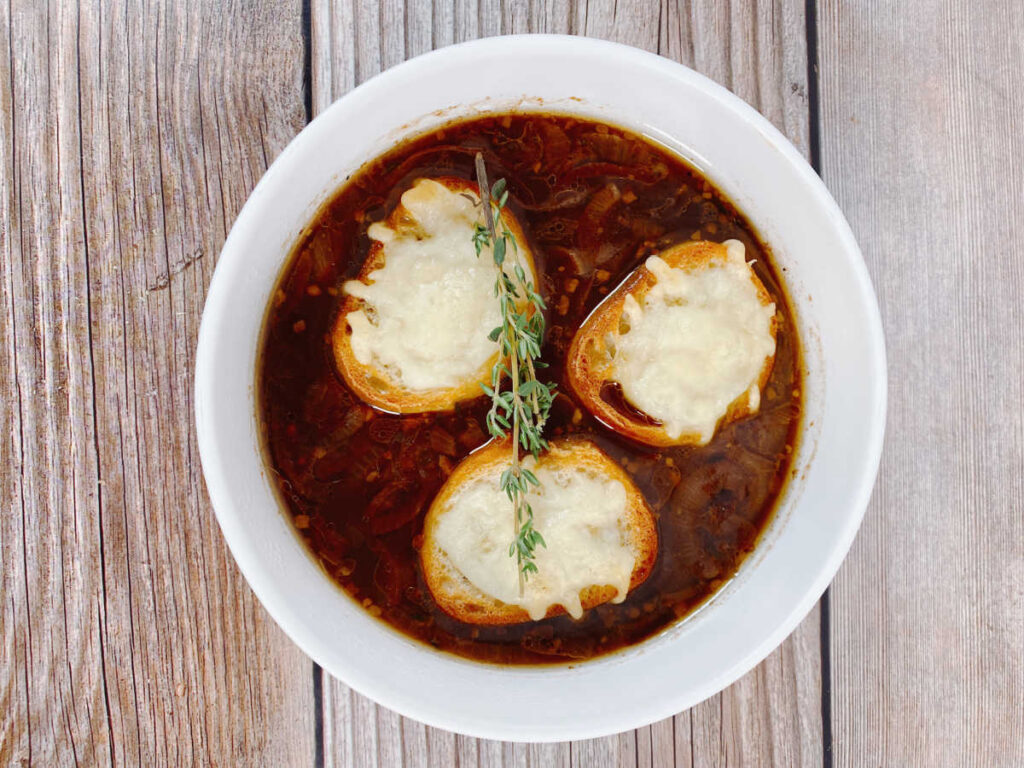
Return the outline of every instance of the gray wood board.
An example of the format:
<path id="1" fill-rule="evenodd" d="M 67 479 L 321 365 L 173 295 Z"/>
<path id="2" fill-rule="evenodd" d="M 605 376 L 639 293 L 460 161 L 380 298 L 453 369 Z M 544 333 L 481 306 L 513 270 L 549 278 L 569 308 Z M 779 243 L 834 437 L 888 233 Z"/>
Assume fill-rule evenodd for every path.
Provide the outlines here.
<path id="1" fill-rule="evenodd" d="M 836 765 L 1024 766 L 1024 310 L 1024 135 L 1019 122 L 1024 114 L 1024 7 L 1019 3 L 928 2 L 826 2 L 820 10 L 819 42 L 823 176 L 849 219 L 862 248 L 878 294 L 887 338 L 890 382 L 887 441 L 875 495 L 860 534 L 833 587 L 831 646 Z"/>
<path id="2" fill-rule="evenodd" d="M 227 228 L 268 163 L 302 126 L 302 32 L 298 10 L 269 2 L 226 8 L 154 3 L 75 4 L 21 0 L 0 7 L 0 190 L 0 518 L 2 633 L 0 689 L 0 765 L 312 765 L 315 746 L 311 664 L 264 613 L 232 562 L 205 494 L 193 428 L 193 357 L 205 291 Z"/>

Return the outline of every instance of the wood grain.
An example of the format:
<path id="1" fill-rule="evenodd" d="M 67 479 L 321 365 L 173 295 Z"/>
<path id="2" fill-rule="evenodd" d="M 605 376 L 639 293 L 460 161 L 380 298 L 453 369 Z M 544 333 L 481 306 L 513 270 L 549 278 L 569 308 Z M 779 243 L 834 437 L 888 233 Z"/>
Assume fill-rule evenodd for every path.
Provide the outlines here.
<path id="1" fill-rule="evenodd" d="M 229 8 L 138 2 L 71 4 L 28 1 L 4 4 L 0 57 L 0 161 L 3 165 L 0 241 L 0 423 L 3 675 L 0 679 L 0 765 L 311 765 L 315 748 L 310 664 L 263 613 L 232 563 L 205 496 L 192 427 L 193 354 L 205 290 L 227 228 L 265 166 L 302 125 L 302 37 L 298 10 L 267 2 Z"/>
<path id="2" fill-rule="evenodd" d="M 708 702 L 647 728 L 599 740 L 548 745 L 505 744 L 462 737 L 404 719 L 324 677 L 322 686 L 322 762 L 339 766 L 602 766 L 817 765 L 1024 765 L 1024 245 L 1024 138 L 1018 124 L 1024 111 L 1024 10 L 1019 3 L 929 0 L 916 4 L 785 0 L 686 3 L 631 0 L 309 0 L 309 40 L 303 40 L 303 2 L 212 2 L 10 0 L 0 4 L 0 664 L 0 765 L 317 765 L 315 668 L 264 615 L 228 555 L 204 493 L 192 425 L 193 354 L 203 299 L 225 233 L 261 172 L 304 123 L 304 95 L 315 111 L 380 70 L 418 53 L 462 40 L 511 32 L 574 32 L 626 42 L 695 66 L 759 108 L 806 153 L 810 147 L 805 9 L 817 10 L 822 174 L 850 218 L 876 283 L 888 336 L 891 382 L 889 432 L 879 485 L 861 534 L 832 591 L 831 646 L 834 753 L 822 754 L 820 614 L 814 611 L 787 642 L 752 673 Z"/>
<path id="3" fill-rule="evenodd" d="M 318 113 L 346 91 L 388 67 L 433 48 L 473 38 L 517 32 L 577 33 L 620 41 L 673 58 L 708 74 L 760 109 L 806 153 L 810 147 L 804 3 L 792 1 L 697 4 L 550 1 L 482 3 L 446 0 L 388 0 L 380 5 L 359 0 L 313 0 L 311 18 L 313 112 Z M 755 755 L 776 765 L 820 765 L 822 756 L 820 618 L 817 607 L 787 642 L 754 671 L 721 694 L 676 717 L 636 731 L 594 741 L 542 746 L 527 746 L 475 740 L 430 729 L 380 708 L 327 676 L 324 685 L 324 752 L 327 765 L 407 766 L 448 766 L 454 754 L 460 766 L 720 766 Z"/>
<path id="4" fill-rule="evenodd" d="M 851 222 L 874 278 L 887 335 L 890 382 L 888 437 L 875 497 L 859 536 L 832 589 L 836 765 L 1024 766 L 1024 337 L 1024 135 L 1020 130 L 1024 93 L 1020 71 L 1024 56 L 1024 7 L 1019 3 L 931 2 L 913 4 L 825 2 L 821 8 L 820 42 L 823 175 Z"/>

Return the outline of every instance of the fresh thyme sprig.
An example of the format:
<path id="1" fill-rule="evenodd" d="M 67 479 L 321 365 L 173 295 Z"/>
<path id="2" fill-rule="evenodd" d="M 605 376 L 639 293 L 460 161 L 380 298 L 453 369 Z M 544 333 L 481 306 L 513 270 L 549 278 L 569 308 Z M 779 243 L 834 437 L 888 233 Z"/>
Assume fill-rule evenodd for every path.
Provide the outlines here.
<path id="1" fill-rule="evenodd" d="M 478 256 L 489 245 L 498 271 L 494 290 L 500 306 L 501 324 L 491 332 L 489 338 L 500 345 L 499 361 L 493 366 L 490 386 L 480 385 L 492 401 L 486 420 L 489 434 L 501 440 L 512 432 L 510 465 L 501 475 L 500 485 L 512 503 L 514 519 L 515 537 L 509 548 L 509 557 L 516 557 L 520 597 L 524 590 L 524 581 L 538 569 L 534 561 L 536 546 L 547 546 L 541 534 L 534 526 L 533 510 L 526 498 L 531 487 L 541 484 L 535 474 L 520 464 L 520 446 L 536 458 L 549 446 L 543 436 L 543 428 L 552 405 L 554 383 L 542 384 L 537 377 L 537 369 L 547 367 L 540 359 L 545 323 L 543 311 L 547 307 L 520 262 L 516 239 L 502 219 L 502 212 L 509 199 L 504 178 L 489 187 L 482 153 L 476 154 L 476 171 L 485 224 L 476 224 L 473 241 Z M 503 376 L 509 376 L 510 389 L 502 391 Z M 511 276 L 505 269 L 506 258 L 511 259 Z"/>

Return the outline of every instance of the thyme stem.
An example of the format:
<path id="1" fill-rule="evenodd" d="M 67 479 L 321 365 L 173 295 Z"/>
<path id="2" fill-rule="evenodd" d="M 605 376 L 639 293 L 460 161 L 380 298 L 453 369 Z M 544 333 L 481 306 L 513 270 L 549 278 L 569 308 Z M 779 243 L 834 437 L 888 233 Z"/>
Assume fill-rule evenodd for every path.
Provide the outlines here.
<path id="1" fill-rule="evenodd" d="M 473 238 L 478 257 L 488 244 L 499 272 L 495 286 L 495 293 L 501 309 L 502 323 L 490 333 L 490 338 L 499 344 L 499 359 L 492 371 L 491 386 L 482 385 L 484 392 L 491 397 L 491 408 L 487 417 L 488 432 L 494 437 L 503 438 L 511 431 L 511 456 L 508 469 L 501 474 L 501 486 L 512 504 L 515 537 L 509 548 L 509 556 L 516 556 L 520 597 L 524 594 L 525 581 L 529 574 L 537 572 L 534 556 L 537 544 L 546 546 L 542 536 L 533 526 L 533 511 L 526 498 L 531 486 L 540 485 L 536 476 L 521 465 L 520 448 L 528 450 L 536 457 L 548 446 L 541 433 L 551 406 L 553 384 L 542 384 L 536 377 L 545 326 L 543 311 L 546 306 L 519 261 L 516 239 L 500 217 L 508 198 L 504 179 L 499 179 L 492 188 L 488 183 L 485 164 L 481 152 L 474 158 L 485 225 L 477 225 Z M 505 392 L 500 388 L 504 374 L 510 377 L 510 390 Z M 505 270 L 505 260 L 511 253 L 512 277 Z"/>
<path id="2" fill-rule="evenodd" d="M 519 440 L 520 418 L 513 418 L 513 426 L 512 447 L 510 464 L 513 478 L 518 480 L 521 476 L 519 458 Z M 511 370 L 511 384 L 514 403 L 516 407 L 514 412 L 518 412 L 518 407 L 520 400 L 518 392 L 518 356 L 514 345 L 510 356 Z M 522 512 L 521 493 L 517 487 L 514 496 L 513 502 L 514 520 L 514 540 L 519 540 L 522 524 Z M 517 551 L 517 559 L 518 585 L 520 598 L 524 593 L 524 575 L 522 566 L 523 554 Z"/>

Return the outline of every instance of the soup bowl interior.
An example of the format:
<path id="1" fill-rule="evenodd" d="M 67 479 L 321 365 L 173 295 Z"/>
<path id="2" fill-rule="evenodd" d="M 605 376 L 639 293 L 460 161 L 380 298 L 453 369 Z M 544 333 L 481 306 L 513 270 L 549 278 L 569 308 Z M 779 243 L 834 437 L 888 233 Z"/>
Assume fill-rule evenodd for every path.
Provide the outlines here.
<path id="1" fill-rule="evenodd" d="M 221 253 L 206 303 L 197 353 L 196 411 L 199 445 L 209 494 L 227 542 L 244 575 L 269 613 L 301 648 L 333 676 L 390 708 L 434 726 L 477 736 L 510 740 L 550 741 L 594 737 L 646 724 L 694 705 L 737 679 L 773 650 L 808 612 L 836 571 L 855 534 L 870 495 L 881 448 L 885 411 L 885 356 L 877 304 L 857 245 L 833 200 L 803 158 L 770 123 L 733 95 L 689 69 L 636 49 L 580 38 L 533 36 L 489 39 L 443 49 L 393 68 L 346 95 L 310 124 L 271 165 L 241 212 Z M 373 618 L 322 571 L 293 529 L 276 495 L 262 452 L 257 413 L 255 376 L 262 323 L 277 278 L 294 244 L 321 204 L 362 164 L 401 141 L 457 118 L 511 110 L 574 114 L 614 123 L 658 142 L 684 158 L 732 199 L 770 246 L 797 318 L 806 368 L 802 434 L 794 461 L 795 473 L 761 542 L 733 579 L 694 615 L 635 647 L 579 664 L 538 668 L 489 666 L 433 651 Z"/>

